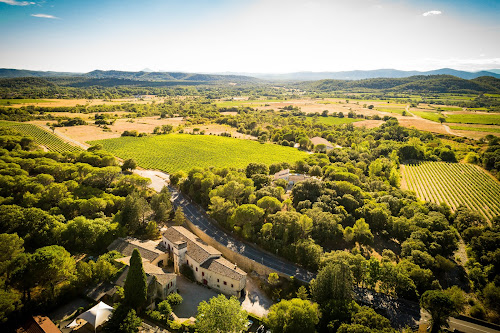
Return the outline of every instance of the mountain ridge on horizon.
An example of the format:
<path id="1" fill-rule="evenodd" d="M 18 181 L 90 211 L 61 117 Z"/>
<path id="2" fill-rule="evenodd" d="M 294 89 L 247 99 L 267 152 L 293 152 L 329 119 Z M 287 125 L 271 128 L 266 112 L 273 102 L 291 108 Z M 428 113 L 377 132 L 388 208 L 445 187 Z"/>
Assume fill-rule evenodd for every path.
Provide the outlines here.
<path id="1" fill-rule="evenodd" d="M 164 71 L 153 71 L 149 69 L 139 71 L 95 70 L 86 73 L 74 72 L 40 71 L 21 69 L 0 68 L 0 78 L 37 77 L 74 77 L 97 78 L 116 78 L 136 80 L 157 81 L 169 81 L 173 80 L 188 81 L 217 81 L 221 80 L 226 81 L 232 79 L 238 81 L 254 81 L 255 79 L 271 81 L 312 81 L 328 79 L 339 80 L 357 80 L 379 78 L 402 78 L 419 75 L 451 75 L 468 80 L 483 76 L 491 76 L 496 78 L 500 78 L 500 69 L 473 72 L 444 68 L 428 71 L 407 71 L 392 69 L 360 70 L 346 71 L 328 71 L 318 72 L 308 71 L 285 73 L 259 73 L 237 72 L 202 72 Z"/>
<path id="2" fill-rule="evenodd" d="M 285 73 L 257 73 L 235 72 L 218 72 L 215 74 L 225 75 L 229 74 L 236 75 L 251 76 L 259 79 L 285 81 L 312 81 L 328 79 L 341 80 L 355 80 L 379 78 L 401 78 L 419 75 L 451 75 L 466 79 L 472 79 L 483 76 L 491 76 L 496 78 L 500 78 L 500 69 L 485 70 L 473 72 L 451 69 L 453 68 L 443 68 L 439 69 L 426 71 L 408 71 L 393 69 L 360 70 L 344 71 L 323 71 L 319 72 L 309 71 L 304 71 Z"/>

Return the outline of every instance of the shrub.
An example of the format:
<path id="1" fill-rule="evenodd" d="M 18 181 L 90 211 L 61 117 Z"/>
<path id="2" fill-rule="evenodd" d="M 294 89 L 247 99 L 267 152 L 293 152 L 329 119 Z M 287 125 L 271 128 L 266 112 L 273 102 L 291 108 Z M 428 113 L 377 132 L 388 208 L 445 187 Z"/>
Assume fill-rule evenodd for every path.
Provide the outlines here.
<path id="1" fill-rule="evenodd" d="M 469 311 L 469 315 L 472 317 L 480 319 L 484 319 L 486 314 L 485 310 L 481 305 L 477 304 L 471 307 Z"/>
<path id="2" fill-rule="evenodd" d="M 166 301 L 172 306 L 178 305 L 182 303 L 183 301 L 183 300 L 182 296 L 177 293 L 172 293 L 167 296 Z"/>

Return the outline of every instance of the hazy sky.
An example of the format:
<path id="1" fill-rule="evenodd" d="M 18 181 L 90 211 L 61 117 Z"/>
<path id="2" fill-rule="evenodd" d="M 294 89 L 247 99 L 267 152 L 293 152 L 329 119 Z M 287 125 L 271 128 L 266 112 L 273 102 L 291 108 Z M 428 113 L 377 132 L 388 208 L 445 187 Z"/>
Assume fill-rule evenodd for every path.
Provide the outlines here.
<path id="1" fill-rule="evenodd" d="M 158 70 L 200 72 L 264 72 L 331 71 L 387 68 L 425 70 L 447 67 L 472 71 L 485 69 L 500 68 L 500 0 L 285 0 L 52 0 L 40 1 L 0 0 L 0 67 L 42 70 L 87 72 L 95 69 L 140 70 L 147 68 Z"/>

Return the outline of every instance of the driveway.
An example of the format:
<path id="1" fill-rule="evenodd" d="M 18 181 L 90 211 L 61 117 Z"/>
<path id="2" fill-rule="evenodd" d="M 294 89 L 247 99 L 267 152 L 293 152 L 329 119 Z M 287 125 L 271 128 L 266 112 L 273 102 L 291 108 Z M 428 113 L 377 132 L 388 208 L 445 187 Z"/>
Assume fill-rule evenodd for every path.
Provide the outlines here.
<path id="1" fill-rule="evenodd" d="M 246 290 L 246 294 L 244 299 L 240 299 L 241 304 L 242 308 L 248 312 L 263 318 L 269 312 L 269 308 L 273 305 L 273 301 L 259 288 L 257 283 L 251 277 L 247 276 Z"/>
<path id="2" fill-rule="evenodd" d="M 179 294 L 183 297 L 183 301 L 181 304 L 174 307 L 173 310 L 176 316 L 183 319 L 187 319 L 191 317 L 195 317 L 197 313 L 197 308 L 200 302 L 204 301 L 208 301 L 211 297 L 216 297 L 219 293 L 214 290 L 208 288 L 200 285 L 189 280 L 181 275 L 177 275 L 177 286 Z"/>

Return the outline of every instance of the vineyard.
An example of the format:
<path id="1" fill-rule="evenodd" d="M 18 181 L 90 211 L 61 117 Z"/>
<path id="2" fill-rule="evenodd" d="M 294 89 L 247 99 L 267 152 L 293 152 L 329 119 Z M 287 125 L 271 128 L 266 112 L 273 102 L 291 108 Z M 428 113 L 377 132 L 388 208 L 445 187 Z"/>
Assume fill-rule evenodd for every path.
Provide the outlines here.
<path id="1" fill-rule="evenodd" d="M 29 136 L 33 138 L 36 144 L 46 147 L 50 151 L 61 152 L 75 152 L 82 151 L 82 149 L 67 143 L 55 135 L 37 126 L 32 124 L 11 122 L 5 121 L 0 121 L 0 127 L 7 127 L 15 130 L 25 135 Z"/>
<path id="2" fill-rule="evenodd" d="M 422 162 L 424 163 L 409 165 L 401 165 L 403 180 L 409 190 L 414 190 L 420 199 L 433 202 L 439 204 L 443 202 L 447 204 L 454 210 L 462 204 L 472 210 L 478 211 L 489 220 L 500 214 L 500 184 L 496 181 L 480 167 L 470 164 L 465 164 L 438 162 Z"/>
<path id="3" fill-rule="evenodd" d="M 142 168 L 156 169 L 171 173 L 182 170 L 188 171 L 194 167 L 227 167 L 244 168 L 251 162 L 270 164 L 284 162 L 293 163 L 308 156 L 307 154 L 294 148 L 270 144 L 261 144 L 255 141 L 207 135 L 171 134 L 158 136 L 138 137 L 124 137 L 88 142 L 92 144 L 102 144 L 104 149 L 123 159 L 133 158 Z"/>

